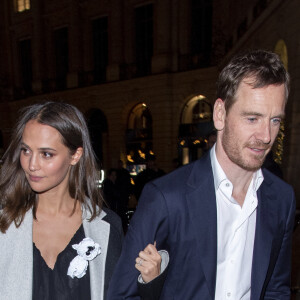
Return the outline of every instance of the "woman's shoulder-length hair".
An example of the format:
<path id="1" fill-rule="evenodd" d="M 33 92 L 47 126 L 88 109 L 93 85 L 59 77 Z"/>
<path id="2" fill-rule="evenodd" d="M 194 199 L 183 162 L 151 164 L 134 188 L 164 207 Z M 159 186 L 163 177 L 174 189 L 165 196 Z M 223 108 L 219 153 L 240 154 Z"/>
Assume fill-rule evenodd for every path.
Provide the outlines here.
<path id="1" fill-rule="evenodd" d="M 0 193 L 1 197 L 0 202 L 2 210 L 0 216 L 0 230 L 4 233 L 13 221 L 17 227 L 21 224 L 27 211 L 33 208 L 33 214 L 36 218 L 36 194 L 31 188 L 26 178 L 19 159 L 21 148 L 22 136 L 26 123 L 31 120 L 35 120 L 39 123 L 53 127 L 61 134 L 62 142 L 69 150 L 71 155 L 80 147 L 84 150 L 81 157 L 76 165 L 71 166 L 69 180 L 69 192 L 71 197 L 75 199 L 73 213 L 75 210 L 75 206 L 78 201 L 88 209 L 92 220 L 100 213 L 102 207 L 103 199 L 97 184 L 99 177 L 99 172 L 93 150 L 91 144 L 88 128 L 83 115 L 77 108 L 72 105 L 62 102 L 45 102 L 29 106 L 22 110 L 22 112 L 12 134 L 10 144 L 3 156 L 3 163 L 0 173 Z"/>

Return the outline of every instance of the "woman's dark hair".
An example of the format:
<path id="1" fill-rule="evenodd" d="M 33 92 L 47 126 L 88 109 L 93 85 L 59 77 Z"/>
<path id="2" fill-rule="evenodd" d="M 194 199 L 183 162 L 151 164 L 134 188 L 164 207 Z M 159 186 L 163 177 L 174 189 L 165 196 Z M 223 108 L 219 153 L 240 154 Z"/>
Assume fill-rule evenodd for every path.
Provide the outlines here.
<path id="1" fill-rule="evenodd" d="M 227 112 L 236 100 L 235 98 L 237 90 L 241 82 L 246 78 L 252 80 L 250 83 L 253 88 L 261 88 L 270 85 L 279 85 L 284 84 L 286 92 L 286 99 L 288 98 L 289 90 L 290 78 L 288 73 L 285 69 L 283 64 L 277 54 L 263 50 L 254 50 L 235 56 L 221 72 L 217 84 L 217 97 L 225 101 L 225 108 Z"/>
<path id="2" fill-rule="evenodd" d="M 22 222 L 26 212 L 32 208 L 34 217 L 36 219 L 36 194 L 31 188 L 26 178 L 20 163 L 21 142 L 24 129 L 28 121 L 35 120 L 40 123 L 53 127 L 61 134 L 62 142 L 69 150 L 72 156 L 80 146 L 83 148 L 82 156 L 76 165 L 71 166 L 69 180 L 69 192 L 71 197 L 75 199 L 73 213 L 75 210 L 75 206 L 78 201 L 86 207 L 91 213 L 90 221 L 100 213 L 103 201 L 99 188 L 97 188 L 98 172 L 94 153 L 91 144 L 88 129 L 84 118 L 81 112 L 75 107 L 69 104 L 58 102 L 44 102 L 46 103 L 35 104 L 23 109 L 20 117 L 13 132 L 10 145 L 3 156 L 3 163 L 0 174 L 0 193 L 1 197 L 0 201 L 2 209 L 0 217 L 0 230 L 4 233 L 13 221 L 18 228 Z"/>

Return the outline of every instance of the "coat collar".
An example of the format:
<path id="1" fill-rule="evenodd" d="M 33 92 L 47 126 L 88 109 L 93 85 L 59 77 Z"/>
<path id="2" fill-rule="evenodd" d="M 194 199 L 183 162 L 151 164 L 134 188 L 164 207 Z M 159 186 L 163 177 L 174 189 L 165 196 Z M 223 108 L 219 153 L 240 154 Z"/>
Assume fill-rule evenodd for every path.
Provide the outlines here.
<path id="1" fill-rule="evenodd" d="M 105 280 L 105 266 L 107 255 L 110 231 L 110 225 L 102 219 L 107 215 L 102 209 L 100 215 L 91 222 L 88 221 L 90 215 L 89 211 L 83 209 L 83 216 L 87 215 L 83 220 L 83 224 L 85 236 L 91 238 L 100 245 L 101 249 L 101 254 L 99 255 L 93 260 L 89 262 L 90 281 L 91 293 L 91 300 L 97 299 L 101 300 L 104 299 L 104 294 L 105 286 L 104 288 Z"/>
<path id="2" fill-rule="evenodd" d="M 1 253 L 0 258 L 0 264 L 2 272 L 0 272 L 1 292 L 1 299 L 15 299 L 32 300 L 33 260 L 32 224 L 33 220 L 32 212 L 31 210 L 26 213 L 22 223 L 17 229 L 14 222 L 9 227 L 5 234 L 0 234 Z"/>
<path id="3" fill-rule="evenodd" d="M 33 247 L 32 230 L 33 220 L 32 209 L 25 214 L 23 222 L 17 229 L 14 223 L 12 223 L 5 234 L 0 234 L 1 253 L 0 258 L 0 266 L 6 272 L 0 272 L 1 292 L 1 298 L 6 299 L 13 299 L 32 300 L 33 264 Z M 110 230 L 110 225 L 102 219 L 107 215 L 103 210 L 100 215 L 90 222 L 88 220 L 90 216 L 89 210 L 83 208 L 83 224 L 85 236 L 91 238 L 96 242 L 100 244 L 101 250 L 101 254 L 97 256 L 94 260 L 89 263 L 91 294 L 91 299 L 104 299 L 104 292 L 105 266 Z"/>

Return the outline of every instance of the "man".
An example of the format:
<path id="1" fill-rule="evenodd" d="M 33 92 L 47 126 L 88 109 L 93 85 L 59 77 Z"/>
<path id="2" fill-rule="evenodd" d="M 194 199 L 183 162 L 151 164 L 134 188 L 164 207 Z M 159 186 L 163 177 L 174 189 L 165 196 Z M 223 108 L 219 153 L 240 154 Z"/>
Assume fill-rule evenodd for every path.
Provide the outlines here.
<path id="1" fill-rule="evenodd" d="M 221 72 L 218 83 L 217 98 L 214 107 L 213 120 L 218 134 L 215 146 L 202 158 L 146 185 L 128 231 L 122 253 L 111 282 L 108 299 L 138 299 L 136 279 L 140 273 L 134 268 L 136 255 L 148 244 L 156 242 L 157 249 L 166 249 L 169 253 L 169 262 L 167 274 L 161 293 L 160 299 L 196 300 L 203 299 L 243 299 L 290 299 L 290 261 L 291 243 L 295 206 L 294 194 L 292 188 L 270 172 L 261 167 L 276 138 L 283 117 L 289 89 L 289 77 L 277 55 L 261 50 L 256 50 L 234 58 Z M 156 283 L 160 280 L 161 275 L 143 286 L 156 290 Z M 144 260 L 139 260 L 138 265 L 142 265 Z"/>

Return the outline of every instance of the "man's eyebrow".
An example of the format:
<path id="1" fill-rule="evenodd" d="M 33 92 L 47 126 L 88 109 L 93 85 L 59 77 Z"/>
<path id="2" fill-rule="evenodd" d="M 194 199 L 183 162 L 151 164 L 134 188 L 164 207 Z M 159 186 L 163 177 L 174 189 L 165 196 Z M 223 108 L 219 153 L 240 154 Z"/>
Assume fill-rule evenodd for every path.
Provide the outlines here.
<path id="1" fill-rule="evenodd" d="M 261 113 L 256 112 L 252 111 L 244 111 L 243 113 L 242 111 L 242 116 L 263 116 L 263 114 Z"/>
<path id="2" fill-rule="evenodd" d="M 244 111 L 243 113 L 242 111 L 242 116 L 255 116 L 262 117 L 263 115 L 262 113 L 254 112 L 255 111 L 250 111 L 248 112 Z M 285 114 L 283 112 L 282 114 L 276 115 L 272 117 L 272 119 L 275 118 L 279 118 L 283 119 L 285 118 Z"/>

